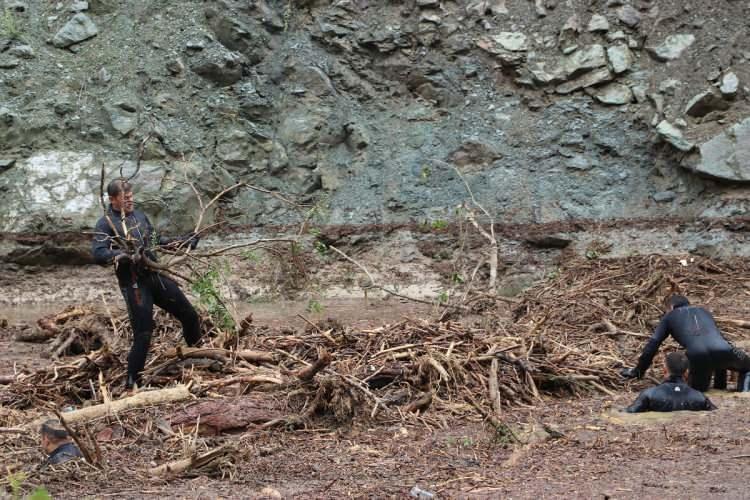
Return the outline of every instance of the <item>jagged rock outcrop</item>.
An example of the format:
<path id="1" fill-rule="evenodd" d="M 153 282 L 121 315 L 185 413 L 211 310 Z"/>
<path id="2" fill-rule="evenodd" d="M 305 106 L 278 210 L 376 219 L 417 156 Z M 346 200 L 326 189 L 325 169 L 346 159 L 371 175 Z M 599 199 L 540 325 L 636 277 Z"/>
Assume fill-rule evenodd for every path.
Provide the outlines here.
<path id="1" fill-rule="evenodd" d="M 463 168 L 474 193 L 499 220 L 529 222 L 630 217 L 700 214 L 723 206 L 723 186 L 703 176 L 743 181 L 742 145 L 731 137 L 750 114 L 745 86 L 750 80 L 750 37 L 743 36 L 750 8 L 746 3 L 701 1 L 686 11 L 684 1 L 587 3 L 516 0 L 379 2 L 357 0 L 300 2 L 220 0 L 169 2 L 93 0 L 89 2 L 27 0 L 23 9 L 10 9 L 11 20 L 0 34 L 0 206 L 17 207 L 1 224 L 10 230 L 80 228 L 97 213 L 96 205 L 59 218 L 60 200 L 98 198 L 99 161 L 111 166 L 134 161 L 138 150 L 147 164 L 158 165 L 162 175 L 137 180 L 156 192 L 187 161 L 214 180 L 201 190 L 243 181 L 286 193 L 299 202 L 319 205 L 327 223 L 361 224 L 450 218 L 468 194 L 452 167 Z M 273 198 L 242 191 L 221 206 L 222 214 L 239 223 L 280 224 L 299 220 L 299 212 Z M 86 171 L 51 177 L 49 184 L 32 172 L 42 161 L 65 166 L 66 158 Z M 26 174 L 50 189 L 57 183 L 66 186 L 60 198 L 47 198 L 26 186 Z M 187 207 L 178 212 L 161 211 L 159 217 L 183 225 Z M 671 204 L 653 193 L 678 193 Z M 686 153 L 695 160 L 681 164 Z"/>

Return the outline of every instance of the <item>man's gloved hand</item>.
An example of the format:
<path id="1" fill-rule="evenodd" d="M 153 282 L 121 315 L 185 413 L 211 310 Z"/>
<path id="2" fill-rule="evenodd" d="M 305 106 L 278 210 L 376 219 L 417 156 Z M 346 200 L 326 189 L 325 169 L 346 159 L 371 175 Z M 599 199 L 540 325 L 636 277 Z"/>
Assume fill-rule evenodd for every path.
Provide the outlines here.
<path id="1" fill-rule="evenodd" d="M 190 233 L 184 240 L 190 249 L 192 250 L 196 248 L 200 239 L 200 237 L 198 233 Z"/>
<path id="2" fill-rule="evenodd" d="M 123 252 L 116 255 L 113 260 L 113 263 L 117 266 L 124 262 L 131 262 L 132 260 L 132 256 L 127 253 Z"/>
<path id="3" fill-rule="evenodd" d="M 144 260 L 145 254 L 145 248 L 141 245 L 131 257 L 131 261 L 136 265 L 140 264 Z"/>
<path id="4" fill-rule="evenodd" d="M 625 378 L 629 378 L 630 379 L 639 377 L 639 374 L 635 368 L 624 368 L 620 371 L 620 375 Z"/>

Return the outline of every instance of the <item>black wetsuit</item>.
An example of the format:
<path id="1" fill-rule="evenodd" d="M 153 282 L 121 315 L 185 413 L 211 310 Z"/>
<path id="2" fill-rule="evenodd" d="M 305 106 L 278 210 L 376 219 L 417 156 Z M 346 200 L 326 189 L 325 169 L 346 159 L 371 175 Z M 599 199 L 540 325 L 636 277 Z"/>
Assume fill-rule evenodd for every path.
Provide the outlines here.
<path id="1" fill-rule="evenodd" d="M 198 314 L 175 282 L 167 277 L 149 270 L 126 259 L 118 260 L 116 273 L 122 294 L 127 304 L 134 340 L 128 359 L 128 375 L 131 380 L 136 381 L 145 364 L 154 325 L 153 320 L 153 309 L 154 303 L 176 317 L 182 324 L 184 337 L 188 345 L 195 345 L 200 338 L 200 320 Z M 135 210 L 124 218 L 129 238 L 135 238 L 143 248 L 149 248 L 156 244 L 164 245 L 185 238 L 169 239 L 157 237 L 149 220 L 142 212 Z M 111 237 L 115 235 L 106 218 L 102 217 L 96 225 L 96 234 L 92 243 L 92 252 L 96 263 L 102 265 L 111 265 L 117 255 L 123 253 L 124 249 L 117 248 L 116 244 Z M 121 213 L 109 207 L 108 214 L 119 236 L 123 238 L 122 219 Z M 156 256 L 150 250 L 145 251 L 151 260 L 156 260 Z"/>
<path id="2" fill-rule="evenodd" d="M 717 370 L 717 387 L 725 383 L 726 377 L 721 380 L 721 372 L 728 369 L 740 372 L 741 379 L 746 372 L 750 372 L 750 356 L 730 344 L 721 334 L 711 314 L 703 308 L 694 306 L 682 306 L 674 309 L 664 316 L 646 345 L 634 373 L 640 377 L 646 372 L 661 344 L 670 334 L 685 350 L 690 363 L 690 374 L 688 382 L 690 386 L 702 392 L 709 388 L 712 373 Z"/>
<path id="3" fill-rule="evenodd" d="M 625 410 L 629 413 L 645 412 L 647 411 L 666 412 L 686 410 L 696 411 L 717 409 L 714 404 L 702 393 L 690 387 L 681 376 L 670 376 L 666 381 L 659 385 L 642 391 L 635 402 Z"/>
<path id="4" fill-rule="evenodd" d="M 46 465 L 55 465 L 63 463 L 76 458 L 83 457 L 82 453 L 74 443 L 70 442 L 61 445 L 50 454 L 46 461 Z"/>

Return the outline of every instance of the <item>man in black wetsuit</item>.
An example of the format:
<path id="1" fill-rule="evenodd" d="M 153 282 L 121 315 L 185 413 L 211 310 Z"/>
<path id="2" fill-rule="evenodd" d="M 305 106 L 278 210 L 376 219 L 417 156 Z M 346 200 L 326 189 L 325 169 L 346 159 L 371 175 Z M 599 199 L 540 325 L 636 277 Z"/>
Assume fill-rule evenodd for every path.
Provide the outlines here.
<path id="1" fill-rule="evenodd" d="M 83 456 L 77 446 L 73 443 L 71 438 L 67 431 L 63 428 L 59 421 L 55 419 L 50 419 L 43 423 L 40 430 L 41 436 L 41 445 L 43 450 L 48 456 L 45 462 L 46 465 L 57 465 Z"/>
<path id="2" fill-rule="evenodd" d="M 738 371 L 737 391 L 750 391 L 750 357 L 744 352 L 732 346 L 721 334 L 711 314 L 703 308 L 690 305 L 688 299 L 676 294 L 670 298 L 670 310 L 662 319 L 646 345 L 636 367 L 623 369 L 620 374 L 628 378 L 642 377 L 649 367 L 662 342 L 670 335 L 685 349 L 690 364 L 688 384 L 698 391 L 706 391 L 709 387 L 712 374 L 716 370 L 715 388 L 726 389 L 726 370 Z"/>
<path id="3" fill-rule="evenodd" d="M 134 209 L 133 193 L 131 185 L 123 179 L 115 179 L 107 187 L 110 204 L 105 216 L 98 221 L 92 245 L 92 252 L 96 263 L 103 266 L 114 264 L 117 279 L 128 309 L 133 335 L 133 344 L 128 357 L 127 391 L 139 383 L 139 375 L 145 365 L 153 328 L 153 309 L 154 303 L 174 316 L 182 323 L 183 336 L 190 347 L 200 340 L 200 320 L 198 314 L 175 282 L 167 277 L 147 267 L 144 262 L 146 257 L 152 261 L 156 261 L 156 256 L 152 250 L 156 245 L 195 248 L 199 237 L 194 234 L 185 237 L 170 239 L 155 236 L 154 228 L 144 213 Z M 129 240 L 131 248 L 123 248 L 123 240 Z"/>
<path id="4" fill-rule="evenodd" d="M 712 402 L 700 392 L 690 387 L 684 380 L 684 376 L 689 366 L 689 361 L 683 352 L 674 352 L 668 354 L 665 359 L 665 366 L 668 377 L 662 384 L 642 391 L 635 402 L 625 410 L 629 413 L 634 413 L 650 411 L 666 412 L 686 410 L 696 411 L 717 409 Z"/>

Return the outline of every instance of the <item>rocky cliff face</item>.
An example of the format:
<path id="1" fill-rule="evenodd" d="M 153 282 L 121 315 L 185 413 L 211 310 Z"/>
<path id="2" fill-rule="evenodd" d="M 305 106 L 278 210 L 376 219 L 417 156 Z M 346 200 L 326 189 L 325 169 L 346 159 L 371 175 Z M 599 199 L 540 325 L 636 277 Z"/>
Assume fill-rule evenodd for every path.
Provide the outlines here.
<path id="1" fill-rule="evenodd" d="M 740 183 L 750 180 L 750 109 L 747 86 L 750 82 L 750 5 L 745 1 L 713 0 L 477 0 L 337 1 L 199 0 L 5 0 L 0 30 L 0 231 L 76 230 L 91 225 L 99 212 L 99 178 L 102 165 L 109 175 L 132 172 L 139 148 L 144 162 L 137 186 L 157 223 L 187 228 L 197 200 L 183 181 L 190 178 L 209 196 L 236 181 L 246 181 L 318 205 L 328 224 L 360 224 L 449 219 L 468 195 L 453 166 L 460 168 L 478 200 L 500 220 L 522 223 L 585 219 L 744 215 L 750 192 Z M 238 224 L 275 224 L 298 220 L 299 214 L 277 199 L 242 190 L 221 207 L 221 215 Z"/>

